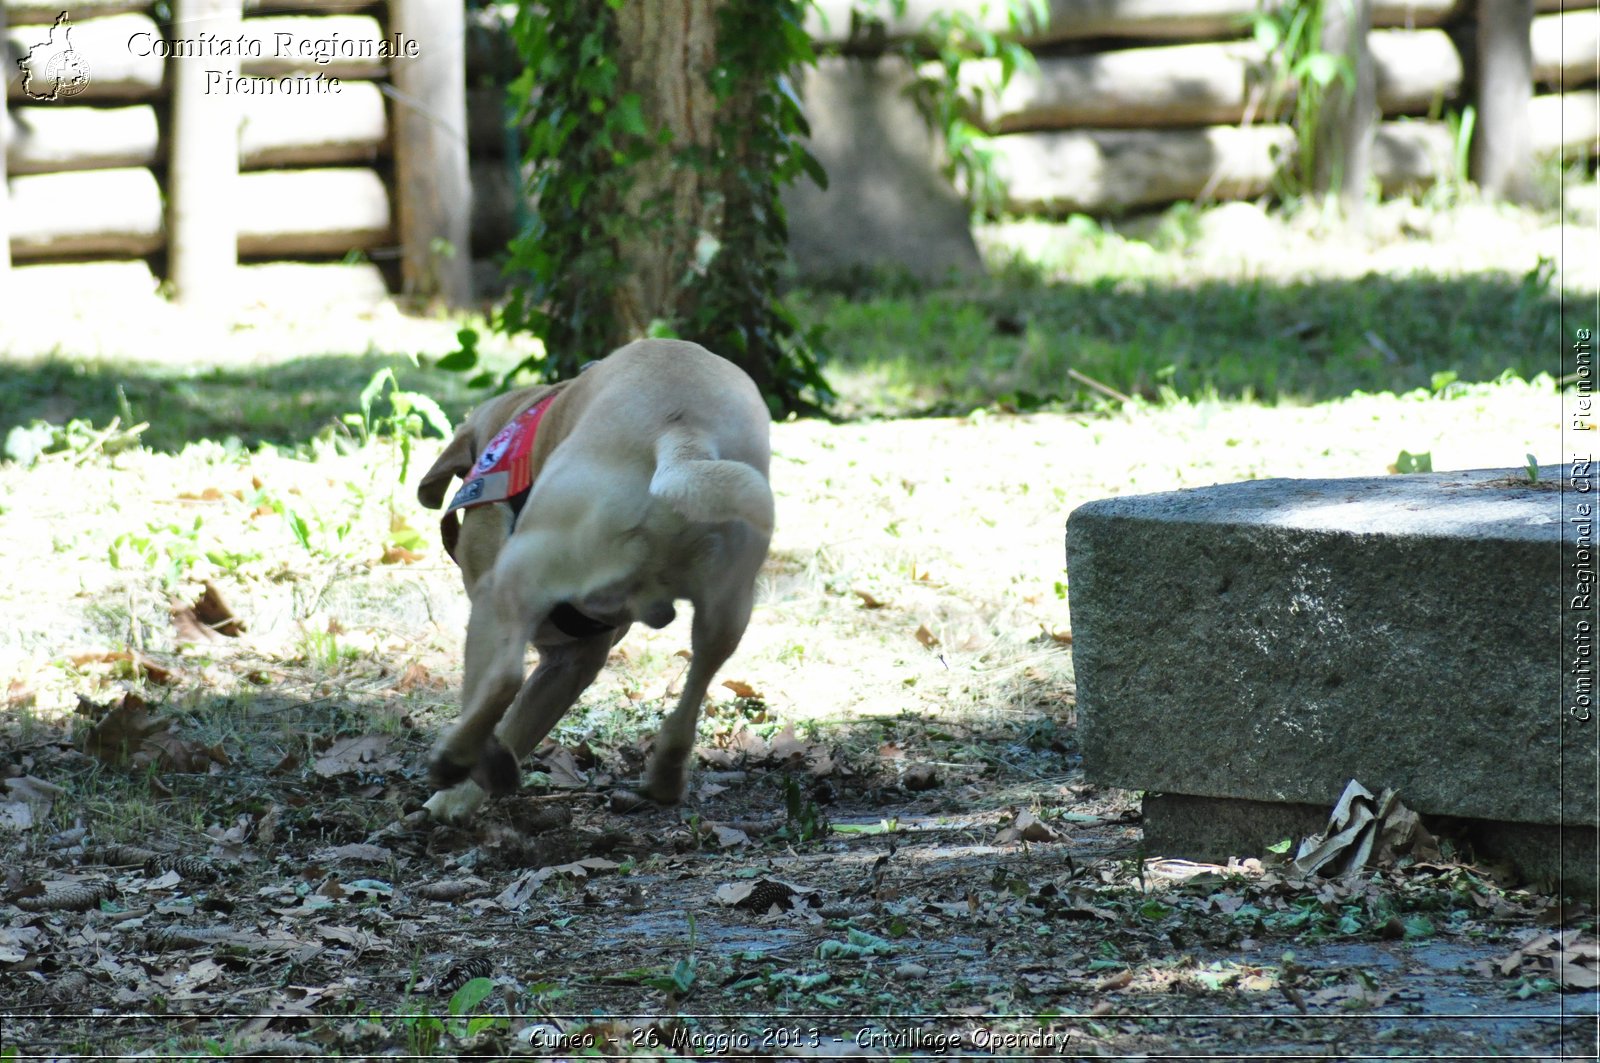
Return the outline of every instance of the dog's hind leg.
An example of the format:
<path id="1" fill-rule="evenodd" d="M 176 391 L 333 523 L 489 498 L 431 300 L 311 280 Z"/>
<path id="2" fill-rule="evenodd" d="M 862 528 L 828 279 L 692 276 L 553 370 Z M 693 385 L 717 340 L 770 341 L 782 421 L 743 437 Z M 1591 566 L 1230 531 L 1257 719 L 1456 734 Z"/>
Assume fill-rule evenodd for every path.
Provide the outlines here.
<path id="1" fill-rule="evenodd" d="M 517 767 L 549 732 L 594 680 L 606 662 L 610 650 L 628 629 L 622 628 L 576 641 L 539 647 L 539 663 L 496 728 L 493 751 L 485 749 L 485 758 L 500 760 L 498 765 L 482 764 L 494 793 L 515 788 L 518 780 Z M 510 785 L 506 787 L 508 768 Z"/>
<path id="2" fill-rule="evenodd" d="M 692 752 L 700 708 L 714 676 L 738 646 L 751 615 L 753 589 L 749 581 L 736 581 L 732 591 L 710 602 L 695 602 L 692 627 L 693 658 L 677 706 L 662 722 L 650 764 L 645 793 L 651 800 L 664 805 L 677 804 L 682 798 L 686 782 L 688 757 Z"/>

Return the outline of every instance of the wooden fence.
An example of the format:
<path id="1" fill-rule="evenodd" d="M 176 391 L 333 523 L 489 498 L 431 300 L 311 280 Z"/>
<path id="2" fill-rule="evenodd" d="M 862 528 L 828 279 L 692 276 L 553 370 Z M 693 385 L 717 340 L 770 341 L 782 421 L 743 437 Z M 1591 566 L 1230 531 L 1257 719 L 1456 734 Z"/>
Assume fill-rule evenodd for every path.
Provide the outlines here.
<path id="1" fill-rule="evenodd" d="M 69 48 L 87 67 L 82 92 L 49 100 L 25 87 L 16 62 L 38 46 L 49 56 L 64 51 L 53 26 L 61 1 L 7 0 L 3 7 L 10 76 L 0 117 L 9 194 L 0 240 L 13 261 L 165 255 L 169 278 L 182 278 L 188 257 L 206 267 L 222 247 L 226 260 L 343 257 L 359 251 L 392 265 L 405 290 L 461 301 L 469 299 L 462 9 L 457 4 L 399 0 L 383 5 L 355 0 L 176 0 L 176 38 L 205 55 L 174 55 L 145 0 L 95 0 L 71 5 Z M 212 19 L 231 17 L 236 27 L 207 41 Z M 216 38 L 242 41 L 222 55 Z M 198 219 L 192 232 L 182 233 L 186 213 Z M 197 285 L 216 270 L 201 267 L 195 274 Z M 182 180 L 191 171 L 203 171 L 205 180 Z"/>
<path id="2" fill-rule="evenodd" d="M 87 65 L 81 94 L 46 101 L 25 92 L 15 62 L 48 36 L 62 0 L 7 0 L 0 4 L 0 37 L 8 42 L 8 82 L 0 119 L 9 196 L 0 198 L 0 263 L 151 255 L 186 294 L 202 294 L 235 259 L 338 257 L 359 251 L 386 265 L 403 290 L 462 302 L 471 296 L 471 260 L 487 261 L 502 249 L 528 209 L 519 196 L 518 139 L 507 126 L 504 90 L 517 64 L 493 9 L 467 16 L 454 0 L 177 0 L 174 7 L 209 18 L 234 18 L 245 46 L 235 68 L 219 57 L 169 57 L 148 0 L 92 0 L 72 4 L 71 48 Z M 992 127 L 1015 212 L 1102 213 L 1197 198 L 1251 197 L 1267 192 L 1295 136 L 1266 109 L 1270 64 L 1247 34 L 1255 0 L 1051 0 L 1051 24 L 1031 42 L 1039 64 L 993 98 L 984 119 Z M 1380 121 L 1372 132 L 1372 173 L 1386 190 L 1422 185 L 1451 175 L 1456 151 L 1448 116 L 1478 99 L 1477 37 L 1467 0 L 1363 0 L 1371 5 L 1372 30 L 1359 36 L 1359 60 L 1371 66 Z M 1539 0 L 1530 33 L 1532 94 L 1523 131 L 1534 154 L 1590 158 L 1600 146 L 1600 15 L 1588 1 Z M 822 0 L 810 26 L 815 37 L 853 53 L 869 53 L 920 26 L 930 11 L 961 0 L 908 0 L 905 15 L 867 36 L 853 31 L 849 0 Z M 397 48 L 415 41 L 415 53 L 390 59 L 379 45 Z M 179 177 L 213 162 L 203 181 Z"/>
<path id="3" fill-rule="evenodd" d="M 996 134 L 997 165 L 1007 181 L 1014 213 L 1102 213 L 1193 199 L 1251 198 L 1267 192 L 1295 143 L 1295 133 L 1266 105 L 1293 99 L 1293 85 L 1274 85 L 1268 57 L 1249 35 L 1257 0 L 1050 0 L 1050 24 L 1030 41 L 1038 69 L 1018 74 L 1002 92 L 989 91 L 984 123 Z M 1371 31 L 1359 35 L 1353 62 L 1371 69 L 1379 121 L 1365 134 L 1371 145 L 1371 174 L 1388 193 L 1456 176 L 1452 120 L 1468 103 L 1477 106 L 1480 141 L 1502 135 L 1486 121 L 1478 53 L 1483 44 L 1472 0 L 1363 0 L 1370 5 Z M 1589 0 L 1538 0 L 1530 31 L 1532 92 L 1520 116 L 1526 154 L 1592 159 L 1600 144 L 1600 13 Z M 867 33 L 851 21 L 849 0 L 824 0 L 810 27 L 814 35 L 847 52 L 866 55 L 914 32 L 936 8 L 949 6 L 936 0 L 908 0 L 904 14 Z M 992 64 L 965 70 L 969 90 L 993 86 L 999 70 Z M 987 16 L 989 29 L 1003 32 L 1005 3 L 963 5 Z M 1492 0 L 1513 9 L 1516 0 Z"/>

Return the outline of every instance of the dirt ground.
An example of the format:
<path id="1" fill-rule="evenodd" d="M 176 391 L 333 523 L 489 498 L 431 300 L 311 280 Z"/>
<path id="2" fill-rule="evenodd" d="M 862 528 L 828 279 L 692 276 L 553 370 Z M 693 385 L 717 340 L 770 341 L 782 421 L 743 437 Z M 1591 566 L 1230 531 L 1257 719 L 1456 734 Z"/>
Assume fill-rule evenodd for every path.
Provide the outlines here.
<path id="1" fill-rule="evenodd" d="M 420 442 L 403 477 L 397 444 L 325 444 L 301 456 L 202 442 L 168 455 L 87 436 L 31 465 L 1 462 L 0 698 L 0 1058 L 518 1057 L 776 1057 L 1595 1058 L 1594 912 L 1517 883 L 1458 849 L 1342 881 L 1301 876 L 1270 862 L 1195 865 L 1144 850 L 1136 796 L 1086 782 L 1077 752 L 1064 520 L 1087 499 L 1257 477 L 1381 475 L 1401 450 L 1431 453 L 1435 469 L 1506 467 L 1560 453 L 1560 397 L 1550 382 L 1506 382 L 1296 407 L 1206 401 L 1091 415 L 1041 414 L 774 426 L 777 533 L 751 629 L 704 714 L 689 801 L 680 809 L 637 808 L 623 798 L 686 666 L 687 622 L 630 633 L 597 683 L 529 764 L 524 788 L 465 829 L 433 825 L 420 815 L 426 747 L 455 711 L 466 600 L 412 487 L 440 443 Z M 375 326 L 404 337 L 405 320 L 386 315 Z M 418 347 L 448 331 L 422 322 Z"/>
<path id="2" fill-rule="evenodd" d="M 177 455 L 89 452 L 0 467 L 8 527 L 5 654 L 6 887 L 0 943 L 7 1044 L 30 1056 L 72 1052 L 228 1054 L 572 1053 L 590 1042 L 647 1054 L 899 1055 L 931 1053 L 1293 1055 L 1566 1053 L 1593 1047 L 1592 996 L 1558 993 L 1562 972 L 1587 970 L 1583 940 L 1550 936 L 1591 917 L 1451 859 L 1344 883 L 1302 880 L 1252 862 L 1224 869 L 1185 865 L 1142 850 L 1135 797 L 1085 783 L 1076 754 L 1062 527 L 1070 508 L 1091 497 L 1257 476 L 1379 473 L 1400 449 L 1431 450 L 1439 467 L 1490 466 L 1550 442 L 1559 404 L 1548 384 L 1464 388 L 1454 398 L 1365 397 L 1303 409 L 1184 405 L 1104 417 L 1043 415 L 776 427 L 774 472 L 781 518 L 755 621 L 703 725 L 694 794 L 684 809 L 622 811 L 609 796 L 638 774 L 652 721 L 683 676 L 686 624 L 632 635 L 535 763 L 526 789 L 467 830 L 422 821 L 424 749 L 454 708 L 464 597 L 386 442 L 306 460 L 199 445 Z M 227 610 L 188 609 L 209 579 Z M 423 533 L 409 554 L 393 542 L 407 526 Z"/>

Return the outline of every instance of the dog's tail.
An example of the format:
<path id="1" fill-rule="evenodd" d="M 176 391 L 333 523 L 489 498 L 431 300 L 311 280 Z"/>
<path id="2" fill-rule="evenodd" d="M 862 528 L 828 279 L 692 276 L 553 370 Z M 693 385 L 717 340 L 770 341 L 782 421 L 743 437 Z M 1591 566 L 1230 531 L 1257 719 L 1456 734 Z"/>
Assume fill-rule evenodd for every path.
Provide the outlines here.
<path id="1" fill-rule="evenodd" d="M 739 461 L 714 459 L 701 438 L 686 429 L 670 429 L 661 436 L 656 445 L 656 467 L 649 489 L 652 496 L 664 501 L 687 520 L 699 523 L 713 523 L 736 519 L 744 520 L 766 535 L 770 535 L 774 524 L 774 501 L 768 481 L 756 468 Z"/>

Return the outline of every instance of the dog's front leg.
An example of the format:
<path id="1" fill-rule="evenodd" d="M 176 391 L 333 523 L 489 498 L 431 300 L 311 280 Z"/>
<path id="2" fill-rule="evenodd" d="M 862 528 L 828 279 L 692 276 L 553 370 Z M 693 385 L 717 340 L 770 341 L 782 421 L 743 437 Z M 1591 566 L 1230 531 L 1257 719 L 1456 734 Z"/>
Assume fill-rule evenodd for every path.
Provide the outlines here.
<path id="1" fill-rule="evenodd" d="M 495 577 L 499 569 L 475 586 L 473 608 L 469 618 L 462 712 L 456 723 L 437 745 L 430 765 L 430 779 L 441 789 L 462 782 L 483 761 L 487 743 L 494 743 L 493 732 L 524 684 L 524 664 L 529 628 L 519 614 L 513 586 Z"/>
<path id="2" fill-rule="evenodd" d="M 470 777 L 434 794 L 423 806 L 436 821 L 457 822 L 465 820 L 490 796 L 513 792 L 520 784 L 520 763 L 551 730 L 603 667 L 611 647 L 627 629 L 621 628 L 613 635 L 602 635 L 576 642 L 541 648 L 538 665 L 519 690 L 493 734 L 478 743 L 478 760 L 469 768 Z"/>

